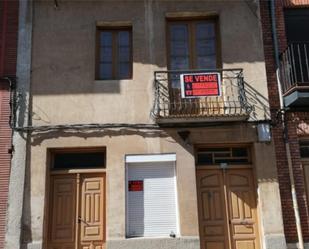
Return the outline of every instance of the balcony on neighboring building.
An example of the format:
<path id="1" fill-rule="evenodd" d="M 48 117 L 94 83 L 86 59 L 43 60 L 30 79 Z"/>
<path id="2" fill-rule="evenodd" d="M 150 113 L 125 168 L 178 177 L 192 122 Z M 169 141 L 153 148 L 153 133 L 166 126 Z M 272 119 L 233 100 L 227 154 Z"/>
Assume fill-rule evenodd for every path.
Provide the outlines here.
<path id="1" fill-rule="evenodd" d="M 286 49 L 281 55 L 281 63 L 280 67 L 281 73 L 281 82 L 283 95 L 284 99 L 284 103 L 286 107 L 309 107 L 309 43 L 301 43 L 290 43 Z"/>
<path id="2" fill-rule="evenodd" d="M 187 123 L 226 122 L 241 121 L 248 120 L 252 107 L 247 101 L 242 69 L 225 69 L 223 70 L 192 70 L 180 71 L 176 70 L 168 71 L 157 71 L 154 73 L 155 83 L 155 100 L 152 113 L 157 123 L 162 125 L 166 124 Z M 195 77 L 198 81 L 200 76 L 202 76 L 202 81 L 206 79 L 204 82 L 197 82 L 192 83 L 184 84 L 187 76 L 194 81 Z M 217 75 L 218 80 L 209 78 L 209 81 L 207 82 L 208 75 L 213 76 Z"/>

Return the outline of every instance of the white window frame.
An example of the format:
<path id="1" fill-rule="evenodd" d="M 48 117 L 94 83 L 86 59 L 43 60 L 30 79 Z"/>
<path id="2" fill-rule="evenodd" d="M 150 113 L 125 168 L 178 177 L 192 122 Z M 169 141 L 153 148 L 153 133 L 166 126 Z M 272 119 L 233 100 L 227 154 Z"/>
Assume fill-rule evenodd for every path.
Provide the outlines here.
<path id="1" fill-rule="evenodd" d="M 125 208 L 126 220 L 125 218 L 126 223 L 125 225 L 126 229 L 125 233 L 127 239 L 138 238 L 156 238 L 154 237 L 145 236 L 135 237 L 131 237 L 126 234 L 129 230 L 129 226 L 128 203 L 128 168 L 131 163 L 138 163 L 155 162 L 153 163 L 162 162 L 173 162 L 174 166 L 175 179 L 174 184 L 175 182 L 175 190 L 176 222 L 176 230 L 175 234 L 177 238 L 181 236 L 180 226 L 179 207 L 178 194 L 177 181 L 176 158 L 176 154 L 174 153 L 167 153 L 165 154 L 143 154 L 125 155 Z M 166 238 L 166 236 L 163 237 Z"/>

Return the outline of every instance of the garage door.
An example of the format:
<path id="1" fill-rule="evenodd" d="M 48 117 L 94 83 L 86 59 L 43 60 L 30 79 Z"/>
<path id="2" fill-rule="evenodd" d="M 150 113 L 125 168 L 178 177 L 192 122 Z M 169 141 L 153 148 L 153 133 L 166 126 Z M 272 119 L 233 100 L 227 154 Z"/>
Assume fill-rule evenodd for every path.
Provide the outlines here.
<path id="1" fill-rule="evenodd" d="M 127 237 L 137 237 L 142 236 L 147 237 L 160 236 L 167 237 L 171 234 L 178 234 L 177 223 L 177 203 L 176 186 L 175 163 L 174 161 L 167 161 L 163 162 L 149 162 L 127 163 Z"/>

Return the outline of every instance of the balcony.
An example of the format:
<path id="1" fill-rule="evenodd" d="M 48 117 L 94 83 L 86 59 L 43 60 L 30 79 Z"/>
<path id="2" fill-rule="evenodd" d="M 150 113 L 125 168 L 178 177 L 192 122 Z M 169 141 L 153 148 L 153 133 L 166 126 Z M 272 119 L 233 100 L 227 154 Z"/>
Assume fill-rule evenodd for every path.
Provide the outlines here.
<path id="1" fill-rule="evenodd" d="M 286 107 L 309 107 L 309 43 L 291 43 L 287 48 L 281 55 L 280 60 L 281 82 L 283 95 L 284 99 L 284 103 Z"/>
<path id="2" fill-rule="evenodd" d="M 155 100 L 152 112 L 155 119 L 158 124 L 189 123 L 222 122 L 244 121 L 248 119 L 252 108 L 248 103 L 246 97 L 242 69 L 229 69 L 225 70 L 199 70 L 177 71 L 157 71 L 154 73 L 155 81 Z M 220 90 L 218 96 L 214 96 L 187 98 L 182 97 L 181 89 L 180 85 L 181 81 L 181 75 L 188 74 L 197 74 L 218 73 L 218 77 L 221 78 Z"/>

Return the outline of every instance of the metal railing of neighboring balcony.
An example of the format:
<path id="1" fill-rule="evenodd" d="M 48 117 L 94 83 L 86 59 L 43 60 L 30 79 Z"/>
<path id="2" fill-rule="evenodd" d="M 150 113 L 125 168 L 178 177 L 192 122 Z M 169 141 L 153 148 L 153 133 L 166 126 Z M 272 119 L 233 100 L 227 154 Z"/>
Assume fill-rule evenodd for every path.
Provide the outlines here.
<path id="1" fill-rule="evenodd" d="M 301 91 L 305 90 L 309 91 L 309 42 L 305 43 L 290 43 L 283 53 L 280 56 L 280 62 L 281 80 L 283 95 L 287 95 L 295 90 L 301 90 Z"/>
<path id="2" fill-rule="evenodd" d="M 245 91 L 245 87 L 242 69 L 218 69 L 216 70 L 190 70 L 180 71 L 176 70 L 168 71 L 157 71 L 154 73 L 155 87 L 155 101 L 152 114 L 156 120 L 171 119 L 198 119 L 204 121 L 208 121 L 207 119 L 215 118 L 217 120 L 219 118 L 223 118 L 227 121 L 231 120 L 236 117 L 243 120 L 247 119 L 253 107 L 247 102 Z M 216 72 L 221 74 L 221 96 L 202 97 L 186 99 L 181 97 L 180 82 L 180 75 L 190 73 L 206 73 L 209 72 Z"/>

